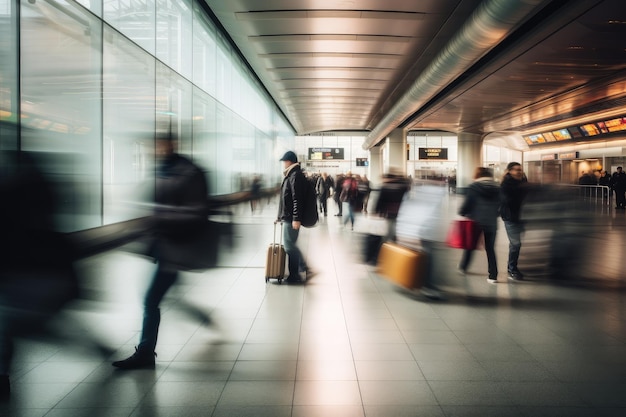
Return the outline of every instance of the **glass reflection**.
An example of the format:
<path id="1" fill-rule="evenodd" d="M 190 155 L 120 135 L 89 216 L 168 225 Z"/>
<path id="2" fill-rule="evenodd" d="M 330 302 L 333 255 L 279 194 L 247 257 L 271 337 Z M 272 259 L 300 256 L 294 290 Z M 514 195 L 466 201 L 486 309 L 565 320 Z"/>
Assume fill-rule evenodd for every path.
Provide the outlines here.
<path id="1" fill-rule="evenodd" d="M 101 21 L 75 2 L 49 2 L 39 1 L 32 3 L 23 1 L 21 11 L 21 121 L 23 129 L 21 143 L 21 150 L 47 154 L 43 165 L 44 173 L 55 180 L 59 189 L 59 228 L 65 231 L 79 230 L 100 225 L 101 184 L 101 103 L 100 99 L 101 45 Z"/>
<path id="2" fill-rule="evenodd" d="M 104 36 L 103 122 L 103 162 L 104 224 L 128 220 L 146 214 L 141 203 L 152 200 L 154 176 L 155 86 L 155 63 L 154 58 L 112 29 L 105 27 Z"/>

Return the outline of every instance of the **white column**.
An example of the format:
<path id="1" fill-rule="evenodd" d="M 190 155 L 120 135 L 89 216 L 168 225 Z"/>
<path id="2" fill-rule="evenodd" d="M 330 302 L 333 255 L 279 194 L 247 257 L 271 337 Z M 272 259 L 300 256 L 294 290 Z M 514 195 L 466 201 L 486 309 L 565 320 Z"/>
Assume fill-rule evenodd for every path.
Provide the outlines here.
<path id="1" fill-rule="evenodd" d="M 388 164 L 389 168 L 399 170 L 402 175 L 406 175 L 407 167 L 407 151 L 406 147 L 407 141 L 407 130 L 399 128 L 394 130 L 388 135 L 387 142 L 389 159 Z"/>
<path id="2" fill-rule="evenodd" d="M 457 193 L 464 194 L 467 187 L 473 180 L 474 173 L 476 168 L 482 165 L 482 144 L 483 140 L 481 136 L 477 134 L 465 133 L 460 133 L 458 136 L 458 165 L 456 177 L 457 177 Z"/>
<path id="3" fill-rule="evenodd" d="M 370 181 L 372 187 L 381 184 L 382 180 L 383 170 L 382 151 L 381 147 L 377 147 L 369 148 L 369 164 L 368 177 Z"/>

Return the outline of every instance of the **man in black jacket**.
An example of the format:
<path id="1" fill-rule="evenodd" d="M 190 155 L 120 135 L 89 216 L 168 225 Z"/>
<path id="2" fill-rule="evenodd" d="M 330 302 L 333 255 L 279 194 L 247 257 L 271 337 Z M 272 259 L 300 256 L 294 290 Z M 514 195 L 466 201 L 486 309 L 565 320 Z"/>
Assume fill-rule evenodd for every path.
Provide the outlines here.
<path id="1" fill-rule="evenodd" d="M 170 288 L 177 280 L 180 267 L 180 255 L 179 246 L 187 244 L 208 218 L 208 188 L 204 172 L 188 159 L 174 152 L 174 139 L 168 133 L 157 138 L 156 145 L 158 165 L 156 174 L 155 207 L 152 230 L 155 236 L 150 252 L 158 263 L 157 269 L 147 290 L 144 301 L 144 316 L 141 337 L 135 353 L 125 360 L 113 362 L 113 366 L 123 369 L 155 368 L 155 350 L 160 322 L 160 302 Z"/>
<path id="2" fill-rule="evenodd" d="M 279 204 L 278 221 L 285 223 L 283 229 L 283 235 L 284 247 L 288 257 L 288 264 L 289 274 L 286 283 L 303 283 L 300 272 L 308 273 L 309 271 L 303 256 L 296 243 L 298 238 L 301 226 L 302 214 L 302 210 L 305 199 L 306 179 L 297 160 L 296 154 L 288 150 L 280 160 L 284 162 L 284 173 L 285 177 L 282 183 L 280 200 Z"/>
<path id="3" fill-rule="evenodd" d="M 520 164 L 516 162 L 512 162 L 507 165 L 506 172 L 501 184 L 501 197 L 500 214 L 503 220 L 509 241 L 509 253 L 507 266 L 508 278 L 515 281 L 523 280 L 523 275 L 519 270 L 517 265 L 521 247 L 521 234 L 524 230 L 523 223 L 521 219 L 521 209 L 522 203 L 526 195 L 526 186 L 527 180 Z"/>
<path id="4" fill-rule="evenodd" d="M 626 209 L 626 200 L 625 196 L 626 188 L 626 173 L 624 173 L 621 166 L 617 167 L 617 171 L 612 175 L 611 180 L 611 187 L 615 193 L 616 209 Z"/>

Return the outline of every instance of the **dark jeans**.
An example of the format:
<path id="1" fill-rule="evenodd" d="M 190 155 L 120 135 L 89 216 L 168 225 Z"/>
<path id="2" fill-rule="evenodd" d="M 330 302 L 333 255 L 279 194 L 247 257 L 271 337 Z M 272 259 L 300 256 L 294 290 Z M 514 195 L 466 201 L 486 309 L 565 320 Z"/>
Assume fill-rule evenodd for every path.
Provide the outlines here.
<path id="1" fill-rule="evenodd" d="M 341 215 L 342 215 L 343 207 L 343 202 L 340 200 L 339 199 L 335 199 L 335 201 L 337 205 L 338 213 L 336 214 Z"/>
<path id="2" fill-rule="evenodd" d="M 157 343 L 158 331 L 160 323 L 160 312 L 159 305 L 166 293 L 176 281 L 178 277 L 178 271 L 160 262 L 144 298 L 144 314 L 141 338 L 138 348 L 138 352 L 150 353 L 154 352 Z"/>
<path id="3" fill-rule="evenodd" d="M 504 221 L 505 227 L 510 244 L 509 245 L 509 253 L 507 267 L 507 272 L 513 272 L 518 271 L 518 260 L 520 252 L 521 246 L 521 235 L 524 230 L 523 223 L 520 222 Z"/>
<path id="4" fill-rule="evenodd" d="M 625 207 L 626 203 L 625 190 L 621 189 L 616 189 L 614 190 L 615 194 L 615 199 L 616 207 Z"/>
<path id="5" fill-rule="evenodd" d="M 323 196 L 320 196 L 319 199 L 320 207 L 320 211 L 324 213 L 325 216 L 327 213 L 327 197 Z"/>
<path id="6" fill-rule="evenodd" d="M 434 290 L 439 290 L 434 273 L 435 258 L 436 244 L 434 241 L 425 240 L 421 240 L 421 245 L 424 252 L 428 257 L 426 264 L 425 277 L 424 276 L 423 286 L 424 288 Z"/>
<path id="7" fill-rule="evenodd" d="M 490 278 L 496 278 L 498 274 L 498 270 L 495 251 L 496 230 L 488 230 L 482 229 L 482 233 L 484 236 L 484 242 L 488 263 L 488 273 Z M 462 257 L 459 267 L 463 270 L 467 270 L 471 260 L 473 252 L 473 250 L 465 250 Z M 475 244 L 476 244 L 481 235 L 477 233 Z"/>
<path id="8" fill-rule="evenodd" d="M 306 263 L 302 254 L 296 243 L 299 235 L 299 230 L 294 229 L 290 221 L 283 224 L 283 242 L 286 254 L 288 255 L 288 263 L 289 277 L 293 279 L 300 278 L 299 271 L 306 271 L 307 267 Z"/>

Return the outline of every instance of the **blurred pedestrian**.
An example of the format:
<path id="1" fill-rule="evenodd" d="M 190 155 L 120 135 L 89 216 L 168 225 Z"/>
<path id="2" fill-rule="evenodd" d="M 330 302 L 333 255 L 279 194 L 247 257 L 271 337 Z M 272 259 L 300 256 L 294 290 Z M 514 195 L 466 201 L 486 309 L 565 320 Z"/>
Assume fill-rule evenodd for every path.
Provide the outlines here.
<path id="1" fill-rule="evenodd" d="M 378 200 L 375 209 L 375 213 L 388 220 L 388 233 L 385 240 L 392 241 L 396 241 L 396 221 L 400 207 L 406 193 L 410 189 L 410 185 L 404 177 L 393 170 L 383 176 L 383 183 L 381 187 Z"/>
<path id="2" fill-rule="evenodd" d="M 356 177 L 354 177 L 350 171 L 348 171 L 342 184 L 342 188 L 340 198 L 341 201 L 344 205 L 348 212 L 347 217 L 343 220 L 343 225 L 346 226 L 349 220 L 351 223 L 351 228 L 354 229 L 355 213 L 358 209 L 359 199 L 358 181 Z"/>
<path id="3" fill-rule="evenodd" d="M 515 281 L 523 280 L 523 275 L 518 268 L 518 262 L 521 246 L 521 236 L 524 230 L 524 224 L 521 218 L 521 210 L 523 201 L 527 193 L 527 180 L 520 163 L 514 162 L 510 162 L 507 166 L 501 185 L 501 195 L 500 214 L 505 226 L 509 242 L 509 250 L 507 266 L 508 278 Z"/>
<path id="4" fill-rule="evenodd" d="M 319 200 L 320 206 L 320 212 L 323 212 L 324 216 L 327 217 L 327 201 L 330 194 L 330 190 L 332 186 L 332 180 L 325 171 L 318 179 L 316 185 L 316 192 Z"/>
<path id="5" fill-rule="evenodd" d="M 10 395 L 9 373 L 14 350 L 14 338 L 19 336 L 36 337 L 48 332 L 47 323 L 68 303 L 78 296 L 78 281 L 73 265 L 75 254 L 73 247 L 64 235 L 55 231 L 53 222 L 55 199 L 52 185 L 39 169 L 33 157 L 26 152 L 0 151 L 0 358 L 0 400 L 7 400 Z"/>
<path id="6" fill-rule="evenodd" d="M 474 181 L 468 186 L 467 195 L 459 211 L 459 214 L 469 218 L 477 223 L 481 232 L 484 237 L 484 244 L 488 262 L 488 282 L 493 283 L 497 282 L 498 270 L 495 251 L 495 243 L 497 227 L 497 222 L 500 203 L 500 185 L 493 179 L 489 168 L 479 167 L 475 170 Z M 465 249 L 459 267 L 460 270 L 465 273 L 470 263 L 473 251 Z M 474 247 L 481 234 L 477 233 L 475 237 Z"/>
<path id="7" fill-rule="evenodd" d="M 251 211 L 253 215 L 258 208 L 258 204 L 261 198 L 261 180 L 259 176 L 255 175 L 252 182 L 251 186 L 250 195 L 250 201 Z"/>
<path id="8" fill-rule="evenodd" d="M 153 216 L 153 226 L 154 238 L 150 250 L 157 263 L 157 268 L 147 289 L 144 300 L 144 314 L 140 341 L 134 354 L 124 360 L 116 361 L 111 365 L 121 369 L 137 369 L 146 368 L 150 369 L 155 367 L 155 352 L 161 316 L 159 305 L 168 291 L 177 280 L 180 267 L 179 262 L 179 247 L 187 243 L 198 229 L 206 222 L 208 214 L 208 195 L 207 183 L 204 172 L 187 158 L 175 152 L 175 138 L 170 134 L 159 134 L 156 143 L 156 155 L 158 163 L 156 174 L 155 201 L 155 212 Z"/>
<path id="9" fill-rule="evenodd" d="M 363 213 L 367 214 L 368 213 L 368 209 L 369 199 L 371 192 L 371 185 L 370 181 L 366 175 L 361 176 L 361 182 L 359 185 L 360 189 L 363 194 Z"/>
<path id="10" fill-rule="evenodd" d="M 621 166 L 618 166 L 616 172 L 612 174 L 611 181 L 611 187 L 615 194 L 616 209 L 626 209 L 626 199 L 625 195 L 626 189 L 626 173 L 624 173 Z"/>
<path id="11" fill-rule="evenodd" d="M 335 179 L 333 189 L 333 198 L 337 206 L 337 213 L 334 215 L 340 217 L 343 215 L 343 203 L 341 200 L 341 194 L 343 187 L 343 183 L 345 178 L 343 174 L 338 174 Z"/>

